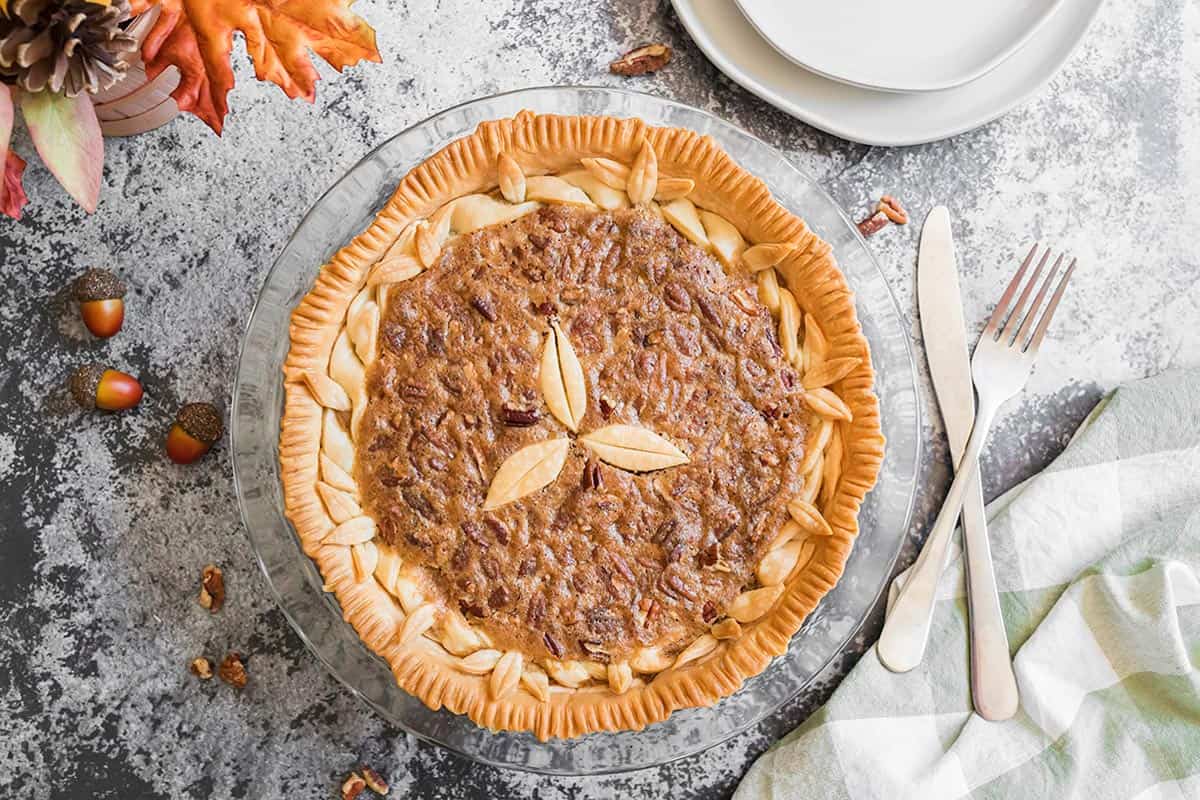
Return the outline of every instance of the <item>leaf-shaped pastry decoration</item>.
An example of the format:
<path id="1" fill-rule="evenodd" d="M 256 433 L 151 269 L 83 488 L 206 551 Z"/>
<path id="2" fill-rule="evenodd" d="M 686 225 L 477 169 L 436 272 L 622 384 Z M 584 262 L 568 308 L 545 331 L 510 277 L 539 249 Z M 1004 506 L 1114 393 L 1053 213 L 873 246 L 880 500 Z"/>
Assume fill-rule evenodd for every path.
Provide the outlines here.
<path id="1" fill-rule="evenodd" d="M 544 398 L 554 416 L 575 433 L 586 412 L 587 402 L 586 386 L 582 369 L 571 343 L 557 323 L 552 323 L 552 330 L 546 337 L 540 368 L 540 383 Z"/>
<path id="2" fill-rule="evenodd" d="M 777 274 L 774 269 L 759 271 L 757 279 L 759 300 L 763 303 L 774 316 L 780 312 L 780 288 L 778 282 Z"/>
<path id="3" fill-rule="evenodd" d="M 502 195 L 509 203 L 518 204 L 525 202 L 526 198 L 526 180 L 522 169 L 513 157 L 506 153 L 501 153 L 498 158 L 498 184 Z"/>
<path id="4" fill-rule="evenodd" d="M 367 516 L 361 516 L 346 521 L 339 524 L 322 540 L 324 544 L 344 545 L 349 546 L 369 541 L 374 537 L 376 530 L 374 520 Z"/>
<path id="5" fill-rule="evenodd" d="M 582 158 L 581 162 L 587 171 L 607 186 L 624 191 L 628 183 L 630 168 L 611 159 L 599 157 L 597 158 Z"/>
<path id="6" fill-rule="evenodd" d="M 348 473 L 324 452 L 321 452 L 319 458 L 321 476 L 324 481 L 330 485 L 348 492 L 353 493 L 358 491 L 356 484 Z"/>
<path id="7" fill-rule="evenodd" d="M 571 688 L 577 688 L 590 681 L 590 676 L 582 662 L 576 661 L 559 661 L 552 659 L 548 659 L 543 663 L 547 673 L 558 684 Z"/>
<path id="8" fill-rule="evenodd" d="M 414 234 L 414 239 L 419 260 L 426 269 L 433 267 L 436 263 L 441 253 L 441 243 L 435 230 L 427 220 L 417 223 Z"/>
<path id="9" fill-rule="evenodd" d="M 585 170 L 561 174 L 562 180 L 584 191 L 596 205 L 605 210 L 610 210 L 629 207 L 630 203 L 624 189 L 625 181 L 621 181 L 620 188 L 614 188 L 598 179 L 591 173 Z"/>
<path id="10" fill-rule="evenodd" d="M 383 284 L 399 283 L 414 277 L 422 272 L 424 267 L 417 257 L 401 253 L 393 256 L 386 257 L 374 266 L 368 276 L 366 284 L 368 288 Z"/>
<path id="11" fill-rule="evenodd" d="M 487 511 L 517 500 L 550 484 L 558 475 L 565 463 L 569 448 L 569 439 L 559 438 L 529 445 L 516 452 L 503 462 L 493 478 L 482 509 Z"/>
<path id="12" fill-rule="evenodd" d="M 804 388 L 810 390 L 827 386 L 843 379 L 859 366 L 861 359 L 856 357 L 844 357 L 826 360 L 804 375 L 803 384 Z"/>
<path id="13" fill-rule="evenodd" d="M 360 583 L 365 581 L 372 576 L 378 564 L 379 554 L 376 545 L 369 541 L 351 546 L 352 565 L 355 575 L 355 580 Z"/>
<path id="14" fill-rule="evenodd" d="M 526 179 L 526 196 L 528 200 L 571 205 L 593 209 L 597 206 L 584 191 L 559 177 L 555 176 L 533 176 Z"/>
<path id="15" fill-rule="evenodd" d="M 532 695 L 541 702 L 548 702 L 550 698 L 549 682 L 548 675 L 534 665 L 526 665 L 521 675 L 520 684 Z"/>
<path id="16" fill-rule="evenodd" d="M 498 660 L 489 680 L 489 690 L 493 699 L 500 700 L 516 688 L 519 683 L 523 668 L 523 655 L 517 651 L 508 651 Z"/>
<path id="17" fill-rule="evenodd" d="M 607 677 L 609 685 L 612 691 L 618 695 L 623 694 L 632 686 L 633 680 L 632 670 L 628 662 L 620 662 L 607 664 Z"/>
<path id="18" fill-rule="evenodd" d="M 459 669 L 467 674 L 478 675 L 488 675 L 493 670 L 503 654 L 499 650 L 489 649 L 481 649 L 467 655 L 458 662 Z"/>
<path id="19" fill-rule="evenodd" d="M 380 325 L 380 311 L 377 303 L 370 301 L 364 304 L 356 313 L 348 316 L 346 330 L 354 346 L 356 354 L 363 363 L 368 365 L 374 361 L 376 354 L 377 336 Z"/>
<path id="20" fill-rule="evenodd" d="M 813 504 L 805 501 L 803 497 L 797 496 L 790 500 L 787 507 L 792 518 L 803 531 L 822 536 L 833 536 L 832 528 Z"/>
<path id="21" fill-rule="evenodd" d="M 335 525 L 363 515 L 362 509 L 350 494 L 322 481 L 318 481 L 316 485 L 317 491 Z"/>
<path id="22" fill-rule="evenodd" d="M 301 373 L 302 380 L 316 401 L 323 407 L 335 410 L 348 411 L 352 406 L 351 400 L 341 385 L 323 373 L 311 370 Z"/>
<path id="23" fill-rule="evenodd" d="M 695 182 L 689 178 L 660 176 L 658 180 L 655 199 L 663 203 L 685 197 L 695 189 Z"/>
<path id="24" fill-rule="evenodd" d="M 354 445 L 349 435 L 339 420 L 335 411 L 331 409 L 326 409 L 323 416 L 322 435 L 322 452 L 329 456 L 331 460 L 349 474 L 353 474 L 354 454 Z"/>
<path id="25" fill-rule="evenodd" d="M 743 252 L 743 261 L 748 269 L 753 272 L 758 272 L 777 265 L 796 250 L 795 246 L 787 243 L 756 244 Z"/>
<path id="26" fill-rule="evenodd" d="M 603 461 L 613 466 L 632 472 L 647 472 L 689 463 L 689 457 L 665 438 L 647 429 L 630 425 L 617 424 L 605 427 L 581 437 L 579 441 Z"/>
<path id="27" fill-rule="evenodd" d="M 641 647 L 633 652 L 630 663 L 633 670 L 642 673 L 655 673 L 663 671 L 672 665 L 674 661 L 673 657 L 664 652 L 662 648 L 655 646 Z"/>
<path id="28" fill-rule="evenodd" d="M 525 216 L 541 206 L 536 202 L 527 202 L 517 205 L 511 205 L 506 202 L 497 200 L 487 195 L 475 194 L 465 196 L 455 201 L 451 221 L 451 228 L 460 234 L 467 233 L 486 226 L 510 221 Z"/>
<path id="29" fill-rule="evenodd" d="M 735 226 L 722 216 L 705 210 L 699 210 L 699 216 L 704 228 L 709 242 L 718 258 L 726 269 L 731 269 L 741 256 L 746 247 L 746 243 Z"/>
<path id="30" fill-rule="evenodd" d="M 843 399 L 827 388 L 819 388 L 805 392 L 804 399 L 807 405 L 819 416 L 836 420 L 851 421 L 853 414 Z"/>
<path id="31" fill-rule="evenodd" d="M 780 289 L 780 314 L 778 330 L 778 334 L 784 357 L 792 366 L 797 366 L 801 354 L 798 335 L 801 313 L 793 294 L 788 289 Z"/>
<path id="32" fill-rule="evenodd" d="M 803 368 L 805 372 L 817 369 L 823 362 L 828 352 L 828 342 L 823 331 L 812 314 L 805 314 L 804 321 Z"/>
<path id="33" fill-rule="evenodd" d="M 635 205 L 649 205 L 653 200 L 657 190 L 658 176 L 657 159 L 653 148 L 649 142 L 645 142 L 636 157 L 631 168 L 626 188 L 630 201 Z"/>
<path id="34" fill-rule="evenodd" d="M 710 244 L 694 204 L 685 198 L 680 197 L 667 203 L 661 207 L 664 218 L 689 241 L 702 247 L 707 248 Z"/>

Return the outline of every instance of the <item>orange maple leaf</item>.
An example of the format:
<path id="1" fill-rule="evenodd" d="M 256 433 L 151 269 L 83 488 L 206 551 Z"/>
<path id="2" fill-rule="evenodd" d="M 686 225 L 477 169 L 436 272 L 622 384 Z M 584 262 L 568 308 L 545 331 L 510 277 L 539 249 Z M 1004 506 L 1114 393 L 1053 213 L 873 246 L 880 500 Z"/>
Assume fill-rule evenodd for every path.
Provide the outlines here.
<path id="1" fill-rule="evenodd" d="M 162 12 L 144 42 L 142 56 L 151 80 L 172 64 L 180 70 L 181 82 L 172 94 L 181 110 L 192 112 L 220 135 L 228 109 L 227 94 L 234 84 L 234 75 L 229 62 L 234 31 L 242 32 L 258 78 L 276 83 L 291 98 L 302 97 L 313 102 L 318 74 L 307 53 L 311 50 L 339 71 L 362 60 L 380 62 L 374 31 L 364 20 L 348 10 L 351 0 L 132 0 L 133 13 L 141 13 L 158 4 Z"/>

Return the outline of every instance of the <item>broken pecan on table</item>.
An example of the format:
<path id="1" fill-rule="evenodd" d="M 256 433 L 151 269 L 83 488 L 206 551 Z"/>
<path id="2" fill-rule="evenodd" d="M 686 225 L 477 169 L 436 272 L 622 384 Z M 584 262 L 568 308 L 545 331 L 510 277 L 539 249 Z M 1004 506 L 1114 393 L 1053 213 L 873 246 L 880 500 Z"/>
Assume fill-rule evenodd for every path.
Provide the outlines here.
<path id="1" fill-rule="evenodd" d="M 362 777 L 367 787 L 377 794 L 382 795 L 386 795 L 389 790 L 389 786 L 386 780 L 370 767 L 363 765 L 360 768 Z"/>
<path id="2" fill-rule="evenodd" d="M 618 59 L 610 63 L 610 71 L 615 74 L 626 76 L 637 76 L 655 72 L 664 67 L 671 58 L 672 52 L 669 46 L 659 43 L 655 43 L 642 46 L 630 51 Z"/>
<path id="3" fill-rule="evenodd" d="M 341 796 L 342 800 L 353 800 L 359 796 L 366 787 L 366 781 L 357 773 L 352 772 L 345 780 L 341 787 Z"/>
<path id="4" fill-rule="evenodd" d="M 907 213 L 899 201 L 890 195 L 883 195 L 877 205 L 874 213 L 857 224 L 860 234 L 865 237 L 870 236 L 892 223 L 900 225 L 906 224 L 909 220 Z"/>
<path id="5" fill-rule="evenodd" d="M 206 657 L 198 657 L 189 662 L 189 671 L 198 677 L 202 680 L 209 680 L 213 675 L 211 662 Z"/>
<path id="6" fill-rule="evenodd" d="M 225 598 L 225 590 L 222 570 L 213 564 L 208 564 L 202 570 L 202 584 L 198 600 L 199 604 L 213 613 L 218 612 L 223 605 Z"/>
<path id="7" fill-rule="evenodd" d="M 218 675 L 223 681 L 237 689 L 246 688 L 248 678 L 241 654 L 235 651 L 229 652 L 219 666 Z"/>

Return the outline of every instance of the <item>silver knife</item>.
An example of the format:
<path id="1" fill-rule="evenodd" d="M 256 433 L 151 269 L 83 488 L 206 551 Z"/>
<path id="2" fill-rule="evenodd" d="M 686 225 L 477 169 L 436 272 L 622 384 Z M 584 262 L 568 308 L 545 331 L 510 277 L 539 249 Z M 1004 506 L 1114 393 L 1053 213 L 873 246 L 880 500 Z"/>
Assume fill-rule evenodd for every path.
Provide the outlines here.
<path id="1" fill-rule="evenodd" d="M 960 461 L 974 420 L 974 395 L 949 212 L 943 205 L 931 210 L 923 228 L 919 251 L 917 293 L 925 348 L 935 392 L 942 413 L 953 461 Z M 1015 712 L 1019 701 L 989 550 L 981 484 L 977 476 L 968 487 L 962 515 L 967 574 L 972 694 L 977 712 L 987 720 L 1009 719 Z M 943 569 L 948 558 L 949 539 L 927 542 L 913 570 Z M 929 631 L 929 619 L 921 630 L 911 632 L 922 640 L 921 652 Z M 902 670 L 912 668 L 916 664 L 884 664 Z"/>

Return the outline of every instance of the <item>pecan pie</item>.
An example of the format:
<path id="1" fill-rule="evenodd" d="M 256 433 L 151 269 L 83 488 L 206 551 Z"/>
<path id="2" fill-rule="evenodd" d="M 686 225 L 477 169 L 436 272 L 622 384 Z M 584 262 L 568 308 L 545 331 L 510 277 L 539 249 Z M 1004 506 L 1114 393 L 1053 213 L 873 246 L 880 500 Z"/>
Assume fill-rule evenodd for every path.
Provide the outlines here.
<path id="1" fill-rule="evenodd" d="M 349 621 L 368 645 L 391 665 L 398 684 L 433 708 L 447 707 L 493 729 L 528 730 L 543 738 L 643 727 L 682 707 L 711 704 L 766 667 L 840 575 L 856 533 L 858 507 L 877 476 L 883 448 L 868 352 L 847 286 L 826 244 L 706 137 L 615 118 L 522 114 L 485 124 L 409 172 L 370 228 L 335 255 L 293 314 L 280 453 L 287 513 Z"/>

